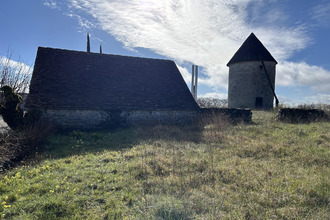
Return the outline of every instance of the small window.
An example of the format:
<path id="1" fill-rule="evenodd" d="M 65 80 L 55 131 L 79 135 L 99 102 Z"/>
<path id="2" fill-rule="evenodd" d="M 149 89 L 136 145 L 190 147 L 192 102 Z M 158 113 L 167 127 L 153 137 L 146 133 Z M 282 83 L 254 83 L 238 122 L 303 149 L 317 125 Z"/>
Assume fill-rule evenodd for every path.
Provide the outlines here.
<path id="1" fill-rule="evenodd" d="M 262 108 L 263 106 L 263 98 L 261 97 L 256 97 L 255 106 L 257 108 Z"/>

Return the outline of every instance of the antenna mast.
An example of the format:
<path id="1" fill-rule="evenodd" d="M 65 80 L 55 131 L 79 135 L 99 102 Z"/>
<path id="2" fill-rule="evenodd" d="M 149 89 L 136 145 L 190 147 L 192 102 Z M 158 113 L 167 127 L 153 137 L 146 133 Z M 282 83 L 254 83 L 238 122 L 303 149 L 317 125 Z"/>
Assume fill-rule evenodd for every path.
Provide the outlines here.
<path id="1" fill-rule="evenodd" d="M 90 50 L 90 37 L 88 32 L 87 37 L 87 51 L 89 54 Z"/>

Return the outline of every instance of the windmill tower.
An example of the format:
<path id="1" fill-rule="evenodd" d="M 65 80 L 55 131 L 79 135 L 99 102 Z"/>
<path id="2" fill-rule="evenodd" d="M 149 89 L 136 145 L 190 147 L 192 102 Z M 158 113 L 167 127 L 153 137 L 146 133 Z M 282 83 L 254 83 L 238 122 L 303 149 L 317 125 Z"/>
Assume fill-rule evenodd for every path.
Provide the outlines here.
<path id="1" fill-rule="evenodd" d="M 269 109 L 273 108 L 274 97 L 276 100 L 276 105 L 279 103 L 275 93 L 275 74 L 277 62 L 270 53 L 252 32 L 239 49 L 228 63 L 229 71 L 228 101 L 228 108 L 241 108 L 264 109 Z"/>

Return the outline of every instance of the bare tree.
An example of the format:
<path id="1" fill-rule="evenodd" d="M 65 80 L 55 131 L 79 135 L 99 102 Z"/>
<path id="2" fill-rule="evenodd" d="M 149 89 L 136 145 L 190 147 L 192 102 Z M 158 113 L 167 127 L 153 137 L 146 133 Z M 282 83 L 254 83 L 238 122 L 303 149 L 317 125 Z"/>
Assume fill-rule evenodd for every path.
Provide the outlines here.
<path id="1" fill-rule="evenodd" d="M 0 57 L 0 88 L 6 85 L 10 86 L 16 94 L 17 93 L 26 93 L 28 90 L 29 85 L 31 77 L 31 67 L 28 66 L 19 59 L 17 60 L 19 61 L 14 61 L 10 58 L 12 58 L 12 53 L 7 52 L 7 57 Z"/>
<path id="2" fill-rule="evenodd" d="M 211 98 L 206 97 L 204 98 L 198 98 L 197 102 L 201 108 L 224 108 L 228 107 L 228 103 L 227 99 L 223 99 Z"/>

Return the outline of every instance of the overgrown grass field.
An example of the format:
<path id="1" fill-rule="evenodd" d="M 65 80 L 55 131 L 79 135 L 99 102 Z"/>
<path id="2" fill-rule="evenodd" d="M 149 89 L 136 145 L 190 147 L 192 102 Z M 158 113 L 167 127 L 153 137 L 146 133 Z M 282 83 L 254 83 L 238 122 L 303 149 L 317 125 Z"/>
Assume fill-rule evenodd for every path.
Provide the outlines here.
<path id="1" fill-rule="evenodd" d="M 329 197 L 330 178 L 330 122 L 323 122 L 304 124 L 289 124 L 276 121 L 274 112 L 253 112 L 253 124 L 230 125 L 225 118 L 209 118 L 199 125 L 183 127 L 167 126 L 154 126 L 124 129 L 110 132 L 72 132 L 68 134 L 54 134 L 44 146 L 44 152 L 40 163 L 34 165 L 19 167 L 9 171 L 0 177 L 0 211 L 2 219 L 330 219 Z"/>

